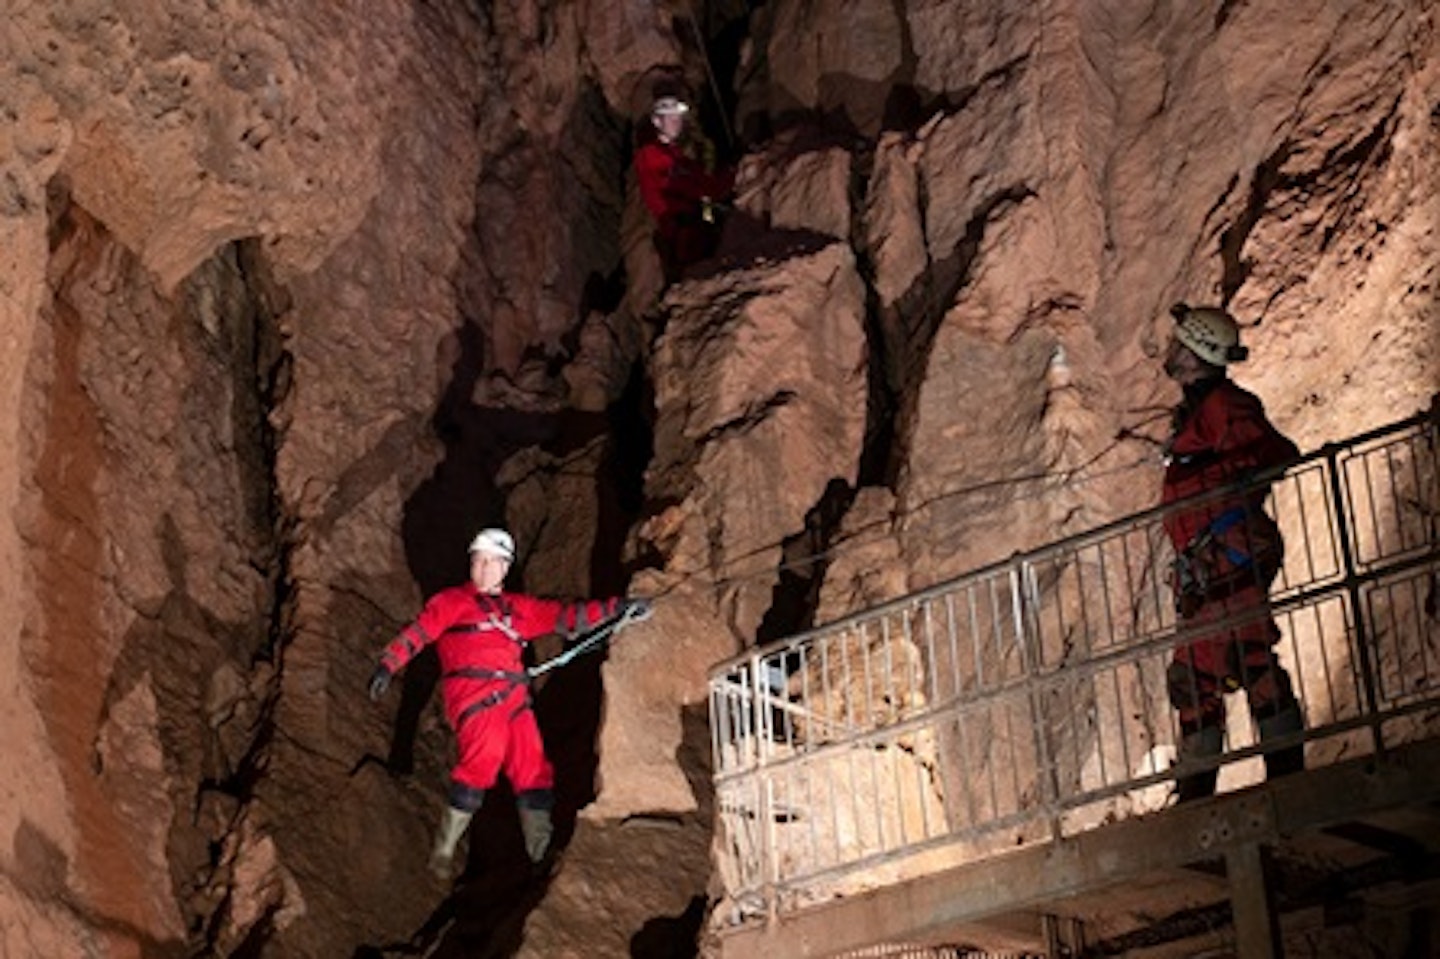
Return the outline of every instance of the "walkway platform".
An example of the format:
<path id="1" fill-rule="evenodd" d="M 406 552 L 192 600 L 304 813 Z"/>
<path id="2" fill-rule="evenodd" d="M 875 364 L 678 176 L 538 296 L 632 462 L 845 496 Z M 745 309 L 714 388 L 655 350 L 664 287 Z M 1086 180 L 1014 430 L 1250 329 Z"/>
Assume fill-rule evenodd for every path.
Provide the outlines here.
<path id="1" fill-rule="evenodd" d="M 913 879 L 797 912 L 778 922 L 734 930 L 723 937 L 723 956 L 839 957 L 879 942 L 903 942 L 912 946 L 957 947 L 997 954 L 1170 956 L 1221 955 L 1282 956 L 1274 940 L 1283 931 L 1325 924 L 1339 910 L 1402 909 L 1411 905 L 1440 905 L 1440 741 L 1427 741 L 1375 757 L 1346 762 L 1099 828 L 1070 838 Z"/>
<path id="2" fill-rule="evenodd" d="M 1440 907 L 1436 863 L 1440 831 L 1440 407 L 1315 451 L 1281 473 L 1108 524 L 720 663 L 709 676 L 717 818 L 716 866 L 726 891 L 713 919 L 724 956 L 925 956 L 886 949 L 949 945 L 927 957 L 972 955 L 1064 957 L 1206 955 L 1267 959 L 1280 955 L 1280 940 L 1306 924 L 1351 925 L 1368 915 L 1431 916 L 1429 954 L 1440 955 Z M 1198 642 L 1216 644 L 1263 621 L 1279 631 L 1275 652 L 1301 708 L 1303 729 L 1261 737 L 1242 690 L 1228 694 L 1222 753 L 1175 766 L 1179 739 L 1170 669 L 1177 650 Z M 1203 508 L 1227 516 L 1262 497 L 1285 542 L 1283 569 L 1248 602 L 1206 620 L 1178 620 L 1171 594 L 1177 561 L 1164 528 L 1166 510 Z M 1219 775 L 1219 796 L 1175 807 L 1170 798 L 1177 777 L 1210 770 Z M 1307 771 L 1264 784 L 1264 758 L 1303 749 Z M 1248 505 L 1243 523 L 1271 522 Z"/>

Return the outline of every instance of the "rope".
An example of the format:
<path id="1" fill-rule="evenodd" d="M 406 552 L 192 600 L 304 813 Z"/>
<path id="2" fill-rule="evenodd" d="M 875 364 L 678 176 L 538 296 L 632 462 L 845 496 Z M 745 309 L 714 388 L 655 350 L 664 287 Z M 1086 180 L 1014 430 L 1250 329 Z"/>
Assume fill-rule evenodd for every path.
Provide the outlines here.
<path id="1" fill-rule="evenodd" d="M 1108 477 L 1147 467 L 1153 468 L 1157 461 L 1151 456 L 1121 465 L 1081 475 L 1082 469 L 1030 474 L 985 481 L 970 486 L 947 491 L 907 509 L 895 511 L 891 518 L 896 521 L 925 512 L 941 501 L 1026 484 L 1035 484 L 1039 487 L 1032 491 L 1015 493 L 1008 498 L 1010 503 L 1043 498 L 1052 494 L 1057 484 L 1069 489 L 1095 482 Z M 873 522 L 857 528 L 848 534 L 834 538 L 827 548 L 793 561 L 784 561 L 774 566 L 748 573 L 714 577 L 702 569 L 682 572 L 679 579 L 653 598 L 660 598 L 692 580 L 703 579 L 708 584 L 719 587 L 772 577 L 781 572 L 803 570 L 839 555 L 850 541 L 857 539 L 879 526 L 888 525 L 891 519 Z M 759 546 L 744 555 L 734 557 L 728 562 L 734 564 L 772 549 L 784 547 L 784 538 Z"/>
<path id="2" fill-rule="evenodd" d="M 550 671 L 564 666 L 580 656 L 596 648 L 613 634 L 632 622 L 640 620 L 633 610 L 627 608 L 620 616 L 586 633 L 583 639 L 577 642 L 560 654 L 541 664 L 525 670 L 531 679 Z"/>
<path id="3" fill-rule="evenodd" d="M 699 49 L 707 78 L 713 94 L 726 141 L 727 151 L 733 153 L 736 145 L 727 114 L 724 101 L 708 55 L 708 45 L 705 37 L 693 12 L 690 0 L 683 0 L 684 11 L 689 21 Z"/>

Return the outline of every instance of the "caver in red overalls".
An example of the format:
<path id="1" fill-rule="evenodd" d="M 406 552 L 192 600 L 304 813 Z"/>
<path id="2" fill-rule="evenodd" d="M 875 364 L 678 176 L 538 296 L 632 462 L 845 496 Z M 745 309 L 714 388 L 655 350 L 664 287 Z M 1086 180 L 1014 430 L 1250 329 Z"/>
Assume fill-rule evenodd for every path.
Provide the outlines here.
<path id="1" fill-rule="evenodd" d="M 1218 755 L 1223 748 L 1224 692 L 1244 688 L 1262 740 L 1301 731 L 1301 713 L 1288 676 L 1272 649 L 1281 635 L 1269 612 L 1268 590 L 1281 565 L 1283 546 L 1277 525 L 1262 509 L 1268 490 L 1263 488 L 1167 512 L 1163 523 L 1177 553 L 1173 584 L 1180 626 L 1187 631 L 1203 628 L 1176 651 L 1167 675 L 1169 697 L 1181 720 L 1181 762 Z M 1175 415 L 1176 428 L 1169 444 L 1162 499 L 1165 504 L 1242 481 L 1248 475 L 1289 462 L 1299 456 L 1296 446 L 1269 423 L 1259 399 L 1220 374 L 1185 384 L 1185 398 Z M 1215 769 L 1180 776 L 1178 787 L 1181 801 L 1214 793 Z M 1302 767 L 1303 749 L 1297 746 L 1266 754 L 1267 772 L 1273 777 Z M 1210 633 L 1202 630 L 1206 623 L 1239 619 Z"/>
<path id="2" fill-rule="evenodd" d="M 711 173 L 699 161 L 687 154 L 679 141 L 680 120 L 689 108 L 673 98 L 660 98 L 651 113 L 654 128 L 645 132 L 646 141 L 636 151 L 634 161 L 641 197 L 655 222 L 655 242 L 668 283 L 679 279 L 685 267 L 705 259 L 714 252 L 718 237 L 717 226 L 705 218 L 706 203 L 719 200 L 728 195 L 734 184 L 734 173 L 730 170 Z"/>
<path id="3" fill-rule="evenodd" d="M 544 858 L 551 838 L 554 772 L 545 752 L 531 704 L 528 678 L 522 657 L 525 644 L 550 632 L 570 637 L 615 615 L 625 606 L 645 601 L 612 599 L 568 603 L 505 592 L 500 587 L 514 555 L 513 539 L 504 530 L 486 529 L 472 542 L 472 582 L 435 593 L 414 622 L 404 628 L 385 648 L 370 687 L 372 699 L 384 694 L 391 678 L 427 645 L 435 644 L 441 667 L 441 690 L 447 719 L 457 735 L 458 761 L 452 770 L 448 804 L 430 864 L 438 874 L 448 878 L 455 847 L 502 769 L 514 787 L 528 854 L 537 865 Z"/>

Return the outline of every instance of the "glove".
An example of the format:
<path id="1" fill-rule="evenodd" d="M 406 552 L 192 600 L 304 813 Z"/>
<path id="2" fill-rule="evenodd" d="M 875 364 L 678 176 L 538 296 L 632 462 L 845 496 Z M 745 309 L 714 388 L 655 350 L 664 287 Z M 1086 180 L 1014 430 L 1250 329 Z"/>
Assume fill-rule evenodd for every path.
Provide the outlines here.
<path id="1" fill-rule="evenodd" d="M 653 612 L 653 608 L 651 599 L 638 597 L 624 600 L 621 608 L 622 614 L 626 615 L 630 622 L 639 622 L 649 619 Z"/>
<path id="2" fill-rule="evenodd" d="M 379 701 L 388 690 L 392 679 L 392 673 L 382 664 L 372 673 L 368 685 L 368 696 L 373 701 Z"/>
<path id="3" fill-rule="evenodd" d="M 1191 591 L 1177 594 L 1175 604 L 1177 617 L 1181 620 L 1187 620 L 1195 616 L 1204 604 L 1205 598 L 1203 594 Z"/>
<path id="4" fill-rule="evenodd" d="M 1182 620 L 1192 618 L 1207 599 L 1208 585 L 1204 566 L 1194 557 L 1189 550 L 1181 552 L 1172 563 L 1172 586 L 1177 617 Z"/>

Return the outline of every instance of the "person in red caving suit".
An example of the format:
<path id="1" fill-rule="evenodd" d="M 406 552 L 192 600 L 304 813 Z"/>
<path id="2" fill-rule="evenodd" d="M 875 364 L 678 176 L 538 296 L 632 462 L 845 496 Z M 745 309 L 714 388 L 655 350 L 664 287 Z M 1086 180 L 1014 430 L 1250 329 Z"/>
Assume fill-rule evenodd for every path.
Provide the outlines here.
<path id="1" fill-rule="evenodd" d="M 451 771 L 448 800 L 430 857 L 430 869 L 443 879 L 450 879 L 456 846 L 503 769 L 515 793 L 527 855 L 538 870 L 546 860 L 553 831 L 554 770 L 546 755 L 531 703 L 528 674 L 522 659 L 525 644 L 553 632 L 568 639 L 628 610 L 630 620 L 645 619 L 651 609 L 648 600 L 612 598 L 568 603 L 504 591 L 503 584 L 516 554 L 513 538 L 502 528 L 483 529 L 470 544 L 471 581 L 440 591 L 429 599 L 418 617 L 387 644 L 369 683 L 370 698 L 379 701 L 399 671 L 427 646 L 435 645 L 441 668 L 441 689 L 446 717 L 456 734 L 459 758 Z"/>
<path id="2" fill-rule="evenodd" d="M 1281 568 L 1284 544 L 1275 521 L 1263 511 L 1268 485 L 1190 502 L 1190 497 L 1237 484 L 1254 474 L 1285 465 L 1299 457 L 1298 448 L 1269 422 L 1259 399 L 1227 378 L 1227 365 L 1246 359 L 1236 320 L 1224 309 L 1176 304 L 1171 311 L 1175 324 L 1165 358 L 1165 372 L 1182 387 L 1183 399 L 1173 413 L 1173 431 L 1168 443 L 1161 503 L 1174 506 L 1162 520 L 1176 553 L 1172 583 L 1179 626 L 1188 633 L 1167 671 L 1168 695 L 1180 722 L 1178 801 L 1210 796 L 1215 791 L 1217 770 L 1184 768 L 1219 755 L 1223 749 L 1224 693 L 1244 688 L 1262 742 L 1303 731 L 1303 712 L 1274 648 L 1281 634 L 1269 611 L 1269 588 Z M 1266 773 L 1271 778 L 1303 769 L 1303 745 L 1298 743 L 1265 753 Z M 1204 625 L 1222 620 L 1232 622 L 1211 632 Z"/>
<path id="3" fill-rule="evenodd" d="M 713 255 L 720 235 L 714 206 L 728 197 L 734 185 L 734 170 L 728 169 L 712 172 L 710 166 L 687 151 L 685 132 L 689 105 L 679 98 L 664 95 L 653 102 L 649 126 L 641 130 L 641 143 L 633 157 L 641 197 L 655 224 L 654 239 L 667 283 L 680 279 L 686 268 Z"/>

